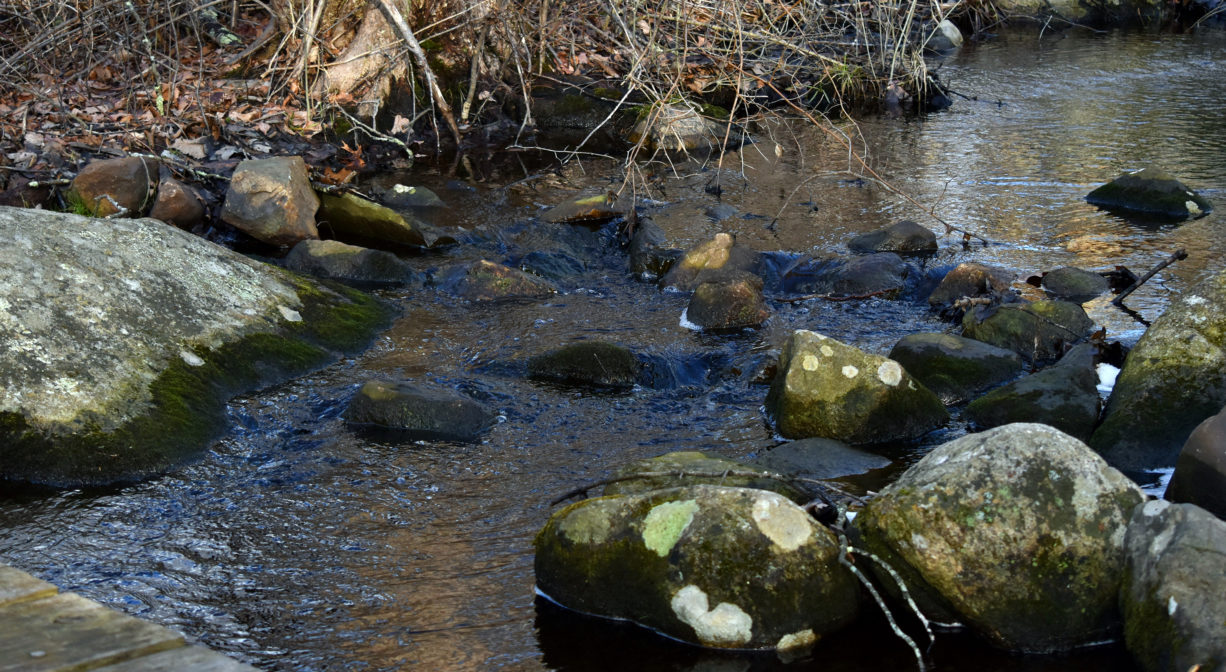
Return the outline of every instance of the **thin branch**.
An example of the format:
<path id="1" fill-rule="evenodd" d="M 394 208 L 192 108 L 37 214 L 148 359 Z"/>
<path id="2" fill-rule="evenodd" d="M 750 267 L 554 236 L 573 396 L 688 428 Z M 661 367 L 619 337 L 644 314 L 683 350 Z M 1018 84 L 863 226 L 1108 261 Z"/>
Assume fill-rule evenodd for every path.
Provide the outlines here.
<path id="1" fill-rule="evenodd" d="M 1157 264 L 1125 290 L 1118 295 L 1112 302 L 1117 307 L 1122 306 L 1123 300 L 1156 274 L 1163 269 L 1179 260 L 1187 259 L 1188 253 L 1182 248 L 1177 250 L 1166 259 Z"/>

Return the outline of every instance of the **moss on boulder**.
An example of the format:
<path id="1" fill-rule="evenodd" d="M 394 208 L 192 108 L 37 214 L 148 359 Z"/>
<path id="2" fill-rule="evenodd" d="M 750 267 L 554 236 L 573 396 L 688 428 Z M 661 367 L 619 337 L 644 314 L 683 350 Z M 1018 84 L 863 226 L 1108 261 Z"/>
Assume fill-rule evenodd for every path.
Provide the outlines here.
<path id="1" fill-rule="evenodd" d="M 1090 335 L 1094 325 L 1080 305 L 1063 301 L 1045 300 L 1041 301 L 1007 304 L 985 309 L 981 308 L 967 312 L 963 318 L 963 336 L 1013 351 L 1031 362 L 1049 362 L 1057 359 L 1063 354 L 1066 345 L 1077 344 Z"/>

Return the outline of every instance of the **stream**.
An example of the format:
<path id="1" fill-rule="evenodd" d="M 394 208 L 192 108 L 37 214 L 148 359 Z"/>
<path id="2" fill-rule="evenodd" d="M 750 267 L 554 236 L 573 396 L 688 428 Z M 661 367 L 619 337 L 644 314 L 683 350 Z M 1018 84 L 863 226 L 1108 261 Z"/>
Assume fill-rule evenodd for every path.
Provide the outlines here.
<path id="1" fill-rule="evenodd" d="M 773 303 L 774 317 L 760 329 L 731 335 L 698 334 L 681 324 L 688 297 L 631 276 L 608 230 L 581 230 L 566 239 L 588 250 L 586 271 L 559 281 L 560 293 L 544 301 L 466 305 L 431 285 L 379 292 L 404 312 L 365 352 L 299 379 L 232 400 L 227 411 L 231 429 L 197 461 L 163 477 L 114 490 L 0 494 L 0 560 L 89 598 L 184 632 L 189 638 L 268 670 L 914 670 L 912 655 L 873 615 L 796 661 L 769 654 L 724 654 L 683 646 L 629 626 L 568 613 L 534 597 L 532 538 L 551 513 L 550 500 L 629 461 L 684 449 L 743 459 L 780 443 L 760 410 L 767 390 L 752 379 L 789 333 L 804 327 L 883 355 L 904 334 L 951 329 L 916 298 Z M 1102 297 L 1084 306 L 1111 338 L 1131 345 L 1177 294 L 1224 266 L 1226 237 L 1221 213 L 1180 224 L 1131 221 L 1086 205 L 1085 193 L 1126 171 L 1157 164 L 1226 209 L 1226 33 L 1209 30 L 1185 34 L 1015 30 L 965 48 L 939 65 L 941 79 L 974 100 L 958 98 L 950 110 L 914 119 L 869 118 L 836 126 L 881 177 L 916 200 L 915 205 L 868 178 L 834 137 L 800 121 L 762 122 L 751 129 L 756 141 L 722 159 L 650 166 L 637 178 L 651 189 L 648 211 L 676 248 L 688 248 L 726 230 L 757 250 L 819 255 L 843 252 L 850 237 L 910 218 L 943 233 L 927 211 L 993 244 L 947 235 L 925 271 L 973 260 L 1033 273 L 1070 265 L 1098 271 L 1124 264 L 1139 274 L 1180 247 L 1191 253 L 1130 296 L 1124 312 Z M 539 152 L 476 162 L 474 180 L 456 181 L 427 166 L 386 179 L 429 187 L 450 205 L 449 220 L 472 234 L 465 244 L 407 259 L 424 274 L 480 258 L 513 263 L 535 240 L 534 216 L 569 197 L 620 186 L 621 161 L 589 156 L 572 162 L 555 175 L 504 187 L 543 170 Z M 478 443 L 396 442 L 353 433 L 339 416 L 358 386 L 371 378 L 412 379 L 452 387 L 498 409 L 503 420 Z M 656 369 L 661 384 L 617 394 L 586 392 L 532 382 L 514 373 L 516 362 L 582 338 L 626 344 Z M 1104 645 L 1057 657 L 1010 656 L 960 634 L 939 634 L 929 654 L 935 670 L 1131 670 L 1132 664 L 1119 645 Z M 840 484 L 849 493 L 878 488 L 933 446 L 967 431 L 956 419 L 918 445 L 882 446 L 894 467 Z"/>

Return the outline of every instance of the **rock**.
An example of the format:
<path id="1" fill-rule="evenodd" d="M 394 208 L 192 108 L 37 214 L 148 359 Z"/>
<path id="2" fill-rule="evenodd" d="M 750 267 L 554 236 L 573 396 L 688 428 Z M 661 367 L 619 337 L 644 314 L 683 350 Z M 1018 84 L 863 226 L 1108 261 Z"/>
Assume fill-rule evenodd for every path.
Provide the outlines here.
<path id="1" fill-rule="evenodd" d="M 857 444 L 916 439 L 948 421 L 948 415 L 937 396 L 914 380 L 896 361 L 867 353 L 811 331 L 795 331 L 783 347 L 776 375 L 766 399 L 767 412 L 774 417 L 779 434 L 788 438 L 822 437 Z"/>
<path id="2" fill-rule="evenodd" d="M 235 170 L 221 212 L 221 219 L 257 239 L 269 244 L 290 247 L 304 240 L 319 238 L 314 217 L 321 203 L 309 183 L 305 163 L 300 156 L 241 161 Z"/>
<path id="3" fill-rule="evenodd" d="M 555 513 L 535 538 L 535 569 L 538 589 L 557 603 L 580 612 L 631 621 L 682 641 L 716 648 L 802 650 L 852 621 L 858 610 L 859 588 L 851 574 L 838 563 L 839 545 L 835 535 L 786 498 L 765 490 L 699 485 L 631 495 L 609 496 L 577 502 Z"/>
<path id="4" fill-rule="evenodd" d="M 663 230 L 649 219 L 640 218 L 631 237 L 629 249 L 629 264 L 631 273 L 639 277 L 662 277 L 667 273 L 681 256 L 681 251 L 673 249 L 666 249 L 667 238 Z"/>
<path id="5" fill-rule="evenodd" d="M 407 381 L 397 382 L 374 380 L 364 384 L 350 402 L 343 415 L 347 422 L 360 427 L 393 430 L 409 439 L 474 441 L 497 422 L 497 414 L 482 404 L 448 389 L 424 386 Z"/>
<path id="6" fill-rule="evenodd" d="M 378 195 L 384 204 L 392 208 L 407 209 L 439 209 L 447 207 L 445 202 L 433 191 L 424 187 L 395 184 L 389 188 L 378 191 Z"/>
<path id="7" fill-rule="evenodd" d="M 913 268 L 892 251 L 842 259 L 816 259 L 789 269 L 782 279 L 784 289 L 789 292 L 808 294 L 825 294 L 850 297 L 871 296 L 897 297 L 906 286 L 906 280 Z"/>
<path id="8" fill-rule="evenodd" d="M 1226 602 L 1221 597 L 1226 594 L 1226 523 L 1194 505 L 1152 501 L 1135 508 L 1126 537 L 1127 569 L 1120 596 L 1120 606 L 1125 622 L 1125 646 L 1144 672 L 1220 671 L 1226 667 Z"/>
<path id="9" fill-rule="evenodd" d="M 1118 629 L 1117 595 L 1124 575 L 1124 535 L 1131 510 L 1145 498 L 1139 488 L 1079 441 L 1043 424 L 1012 424 L 960 438 L 937 447 L 869 502 L 853 523 L 863 545 L 897 569 L 922 610 L 937 621 L 961 621 L 999 647 L 1020 652 L 1063 651 L 1111 637 Z"/>
<path id="10" fill-rule="evenodd" d="M 1063 357 L 1059 363 L 996 389 L 970 403 L 962 416 L 980 428 L 990 428 L 1017 422 L 1041 423 L 1058 429 L 1082 441 L 1089 440 L 1099 416 L 1100 400 L 1097 388 L 1098 377 L 1093 358 L 1093 346 L 1085 344 L 1075 348 Z"/>
<path id="11" fill-rule="evenodd" d="M 339 195 L 321 194 L 320 199 L 319 224 L 329 234 L 339 239 L 360 243 L 427 248 L 456 243 L 455 238 L 444 234 L 411 216 L 403 214 L 350 193 Z"/>
<path id="12" fill-rule="evenodd" d="M 161 181 L 158 187 L 155 201 L 149 213 L 150 217 L 189 231 L 204 223 L 205 211 L 203 202 L 199 194 L 192 188 L 176 180 L 168 178 Z"/>
<path id="13" fill-rule="evenodd" d="M 1194 504 L 1226 520 L 1226 407 L 1221 412 L 1203 421 L 1190 435 L 1179 454 L 1174 472 L 1165 494 L 1165 499 L 1175 502 Z"/>
<path id="14" fill-rule="evenodd" d="M 393 285 L 413 282 L 415 274 L 409 266 L 392 253 L 350 245 L 332 240 L 307 240 L 296 244 L 282 262 L 284 266 L 296 272 L 353 283 Z"/>
<path id="15" fill-rule="evenodd" d="M 1057 298 L 1080 303 L 1090 300 L 1106 292 L 1108 288 L 1108 280 L 1100 274 L 1072 267 L 1061 267 L 1044 274 L 1042 281 L 1043 288 L 1048 294 Z"/>
<path id="16" fill-rule="evenodd" d="M 641 365 L 635 354 L 623 346 L 597 341 L 584 341 L 567 345 L 557 350 L 530 358 L 527 365 L 529 373 L 534 378 L 570 385 L 617 389 L 629 389 L 635 385 Z"/>
<path id="17" fill-rule="evenodd" d="M 939 309 L 950 308 L 958 299 L 981 297 L 999 299 L 1008 294 L 1015 275 L 1012 271 L 973 262 L 967 262 L 961 264 L 946 274 L 938 286 L 930 295 L 928 299 L 929 305 Z"/>
<path id="18" fill-rule="evenodd" d="M 746 275 L 739 278 L 720 282 L 704 282 L 696 288 L 687 308 L 686 316 L 689 321 L 705 330 L 722 331 L 758 327 L 768 319 L 771 313 L 762 294 L 763 281 L 758 276 Z"/>
<path id="19" fill-rule="evenodd" d="M 134 217 L 142 215 L 152 203 L 154 186 L 159 182 L 159 165 L 155 159 L 137 157 L 118 158 L 92 161 L 72 180 L 68 200 L 78 202 L 83 210 L 82 214 L 104 217 L 116 215 Z"/>
<path id="20" fill-rule="evenodd" d="M 1134 470 L 1168 467 L 1174 464 L 1180 448 L 1197 425 L 1226 406 L 1226 272 L 1221 272 L 1188 290 L 1186 294 L 1171 303 L 1166 310 L 1148 329 L 1128 355 L 1107 403 L 1102 423 L 1089 443 L 1117 468 Z"/>
<path id="21" fill-rule="evenodd" d="M 553 223 L 574 223 L 607 221 L 624 215 L 630 206 L 618 200 L 611 192 L 601 194 L 580 196 L 560 204 L 546 212 L 542 217 L 543 221 Z"/>
<path id="22" fill-rule="evenodd" d="M 651 107 L 632 129 L 628 136 L 629 143 L 642 143 L 650 150 L 683 151 L 709 150 L 722 145 L 727 124 L 707 117 L 690 105 L 661 103 Z M 733 139 L 740 140 L 740 133 L 733 131 Z"/>
<path id="23" fill-rule="evenodd" d="M 736 244 L 733 236 L 726 233 L 719 233 L 711 240 L 688 251 L 672 267 L 660 283 L 664 286 L 677 288 L 682 291 L 691 291 L 704 282 L 716 281 L 746 273 L 756 275 L 760 273 L 762 266 L 762 258 L 760 253 L 748 247 Z"/>
<path id="24" fill-rule="evenodd" d="M 587 270 L 586 264 L 581 260 L 562 251 L 550 251 L 536 250 L 525 255 L 520 259 L 519 267 L 526 272 L 554 281 L 566 279 L 581 274 Z"/>
<path id="25" fill-rule="evenodd" d="M 0 478 L 67 486 L 92 485 L 135 480 L 172 468 L 206 448 L 224 427 L 224 403 L 231 395 L 302 373 L 333 358 L 336 352 L 352 353 L 368 344 L 375 330 L 388 320 L 388 311 L 369 296 L 345 288 L 331 288 L 250 259 L 156 220 L 102 220 L 42 211 L 0 208 L 0 413 Z"/>
<path id="26" fill-rule="evenodd" d="M 1164 171 L 1153 167 L 1148 167 L 1139 171 L 1124 174 L 1089 193 L 1085 198 L 1089 203 L 1105 208 L 1182 220 L 1202 216 L 1212 211 L 1212 205 L 1204 198 Z"/>
<path id="27" fill-rule="evenodd" d="M 888 357 L 901 365 L 921 383 L 939 396 L 944 403 L 951 404 L 966 401 L 978 392 L 1016 377 L 1022 370 L 1022 358 L 1016 353 L 978 341 L 950 334 L 923 333 L 908 335 L 895 344 Z"/>
<path id="28" fill-rule="evenodd" d="M 924 254 L 938 251 L 936 235 L 930 230 L 913 221 L 904 220 L 885 228 L 858 236 L 849 241 L 848 246 L 851 251 L 859 253 L 890 252 L 901 254 Z"/>
<path id="29" fill-rule="evenodd" d="M 1055 360 L 1062 356 L 1066 346 L 1080 342 L 1090 335 L 1094 325 L 1080 305 L 1056 300 L 1008 304 L 968 311 L 963 318 L 963 336 L 1014 351 L 1028 361 L 1037 363 Z"/>
<path id="30" fill-rule="evenodd" d="M 804 504 L 811 498 L 807 490 L 796 486 L 787 481 L 760 475 L 765 469 L 722 458 L 709 456 L 697 451 L 679 451 L 637 461 L 619 468 L 611 477 L 616 480 L 605 486 L 603 495 L 635 495 L 662 489 L 703 484 L 741 488 L 749 488 L 772 491 L 796 503 Z"/>
<path id="31" fill-rule="evenodd" d="M 551 283 L 516 269 L 485 260 L 456 267 L 444 274 L 443 287 L 464 299 L 472 301 L 489 301 L 509 299 L 535 299 L 544 298 L 555 294 L 557 290 Z"/>
<path id="32" fill-rule="evenodd" d="M 828 479 L 861 474 L 891 465 L 893 461 L 885 457 L 846 445 L 837 441 L 821 438 L 807 438 L 782 444 L 761 453 L 748 463 L 753 465 L 786 475 L 793 475 L 810 479 Z"/>
<path id="33" fill-rule="evenodd" d="M 951 51 L 963 45 L 963 35 L 957 26 L 946 18 L 940 22 L 935 28 L 924 46 L 928 50 L 939 53 Z"/>

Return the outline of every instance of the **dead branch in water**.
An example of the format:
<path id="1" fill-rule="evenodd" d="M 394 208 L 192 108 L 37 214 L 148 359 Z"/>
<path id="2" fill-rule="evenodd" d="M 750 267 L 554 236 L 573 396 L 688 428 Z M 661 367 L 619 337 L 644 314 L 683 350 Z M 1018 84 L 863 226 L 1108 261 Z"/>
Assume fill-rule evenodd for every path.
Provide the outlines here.
<path id="1" fill-rule="evenodd" d="M 1168 266 L 1180 260 L 1186 259 L 1188 255 L 1186 251 L 1182 248 L 1177 250 L 1166 259 L 1156 265 L 1144 275 L 1137 280 L 1129 287 L 1118 295 L 1112 302 L 1116 307 L 1122 307 L 1123 300 L 1157 273 Z"/>

